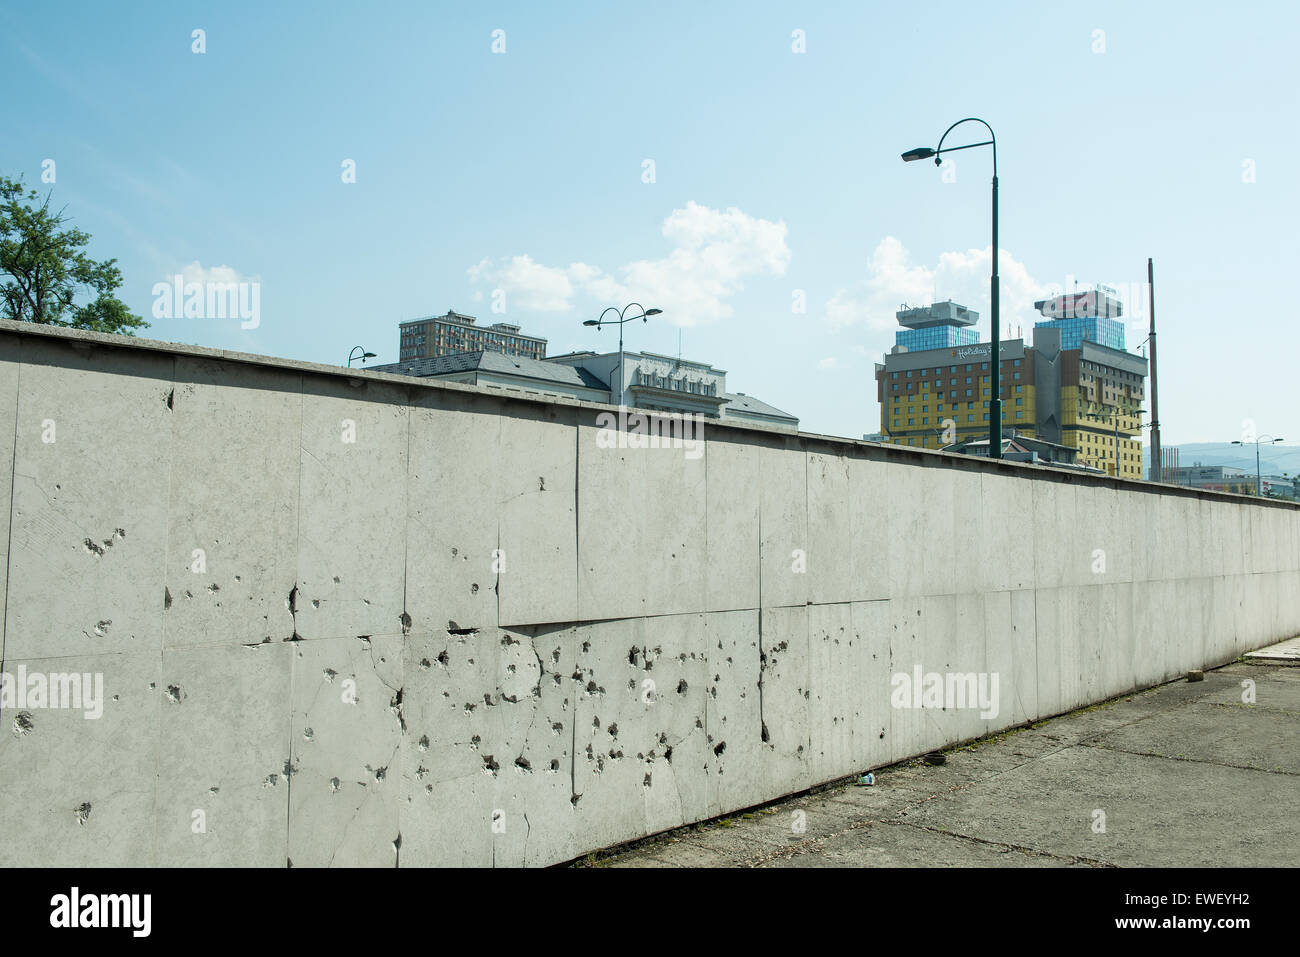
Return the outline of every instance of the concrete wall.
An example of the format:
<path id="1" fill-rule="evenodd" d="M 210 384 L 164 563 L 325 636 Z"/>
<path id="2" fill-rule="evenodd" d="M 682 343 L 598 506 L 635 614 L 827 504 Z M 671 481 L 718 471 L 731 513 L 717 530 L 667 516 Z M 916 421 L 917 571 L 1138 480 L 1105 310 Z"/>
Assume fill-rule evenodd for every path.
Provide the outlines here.
<path id="1" fill-rule="evenodd" d="M 605 447 L 594 404 L 517 399 L 453 384 L 0 323 L 0 462 L 0 552 L 4 672 L 102 674 L 106 703 L 98 720 L 69 709 L 5 706 L 0 714 L 0 865 L 544 865 L 1172 678 L 1300 632 L 1300 508 L 914 450 L 720 424 L 709 426 L 703 451 Z M 891 707 L 891 675 L 923 670 L 999 675 L 1000 713 Z"/>

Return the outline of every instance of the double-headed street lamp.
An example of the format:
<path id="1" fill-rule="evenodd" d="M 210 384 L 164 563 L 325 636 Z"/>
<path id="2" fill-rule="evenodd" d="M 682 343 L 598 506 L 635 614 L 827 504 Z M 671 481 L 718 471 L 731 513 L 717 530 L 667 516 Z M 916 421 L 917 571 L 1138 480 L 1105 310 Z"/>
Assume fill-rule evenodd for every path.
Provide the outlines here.
<path id="1" fill-rule="evenodd" d="M 996 138 L 990 126 L 981 119 L 972 117 L 960 120 L 945 131 L 936 148 L 923 147 L 910 150 L 902 154 L 902 160 L 909 162 L 933 157 L 936 166 L 941 165 L 941 155 L 945 153 L 988 145 L 993 147 L 992 212 L 992 270 L 991 274 L 992 348 L 991 360 L 992 372 L 992 398 L 990 404 L 990 457 L 1002 458 L 1002 434 L 1000 376 L 1000 306 L 998 266 L 998 182 L 996 152 Z M 943 143 L 949 133 L 957 126 L 967 122 L 976 122 L 984 125 L 990 134 L 991 140 L 943 149 Z"/>
<path id="2" fill-rule="evenodd" d="M 658 308 L 646 309 L 638 303 L 630 303 L 621 310 L 612 306 L 605 309 L 599 318 L 582 322 L 584 326 L 593 326 L 599 329 L 605 324 L 615 324 L 619 325 L 618 405 L 623 406 L 623 376 L 624 372 L 623 363 L 623 331 L 622 327 L 624 323 L 640 318 L 644 321 L 648 321 L 648 317 L 661 314 L 662 310 Z M 636 314 L 625 317 L 625 313 L 634 306 L 641 311 Z M 612 311 L 617 313 L 620 318 L 606 320 L 604 316 Z M 613 385 L 611 381 L 611 399 L 613 399 Z"/>
<path id="3" fill-rule="evenodd" d="M 1257 458 L 1257 487 L 1256 491 L 1257 497 L 1262 496 L 1262 478 L 1260 468 L 1260 456 L 1259 447 L 1261 442 L 1267 438 L 1269 444 L 1276 444 L 1285 441 L 1281 438 L 1275 438 L 1271 436 L 1258 436 L 1254 442 L 1256 446 Z M 1244 446 L 1248 442 L 1235 440 L 1230 444 L 1240 445 Z"/>

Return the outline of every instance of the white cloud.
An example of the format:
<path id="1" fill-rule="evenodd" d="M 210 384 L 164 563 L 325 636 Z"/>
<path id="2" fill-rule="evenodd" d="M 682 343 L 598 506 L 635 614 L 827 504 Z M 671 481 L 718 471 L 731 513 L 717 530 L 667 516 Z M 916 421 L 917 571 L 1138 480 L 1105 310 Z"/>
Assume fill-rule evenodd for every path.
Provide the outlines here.
<path id="1" fill-rule="evenodd" d="M 665 258 L 630 261 L 611 274 L 581 261 L 562 267 L 541 265 L 525 254 L 495 262 L 485 259 L 467 271 L 471 280 L 504 289 L 513 306 L 531 310 L 560 312 L 572 309 L 579 295 L 601 303 L 622 305 L 630 301 L 665 310 L 664 318 L 684 327 L 730 317 L 734 311 L 728 300 L 743 289 L 743 281 L 750 276 L 782 276 L 792 256 L 786 242 L 787 228 L 783 221 L 774 222 L 753 217 L 738 209 L 716 210 L 691 201 L 683 208 L 674 210 L 663 222 L 662 233 L 674 246 Z"/>
<path id="2" fill-rule="evenodd" d="M 819 361 L 818 367 L 822 369 L 832 369 L 838 367 L 838 360 L 834 357 L 828 357 Z"/>
<path id="3" fill-rule="evenodd" d="M 237 283 L 249 281 L 256 281 L 254 277 L 241 275 L 236 269 L 227 265 L 216 266 L 204 268 L 197 260 L 181 268 L 180 274 L 183 278 L 184 283 L 215 284 Z"/>
<path id="4" fill-rule="evenodd" d="M 907 250 L 897 238 L 888 235 L 877 246 L 867 263 L 868 277 L 852 289 L 838 289 L 826 305 L 826 317 L 836 329 L 861 324 L 870 329 L 884 331 L 898 329 L 895 314 L 902 305 L 927 305 L 935 300 L 952 299 L 979 312 L 981 324 L 987 329 L 990 315 L 989 277 L 991 266 L 991 247 L 942 253 L 935 267 L 913 263 Z M 1033 301 L 1043 297 L 1045 286 L 1031 277 L 1023 264 L 1001 248 L 999 256 L 1001 315 L 1005 335 L 1014 333 L 1018 325 L 1030 330 L 1033 322 L 1042 318 L 1033 308 Z"/>

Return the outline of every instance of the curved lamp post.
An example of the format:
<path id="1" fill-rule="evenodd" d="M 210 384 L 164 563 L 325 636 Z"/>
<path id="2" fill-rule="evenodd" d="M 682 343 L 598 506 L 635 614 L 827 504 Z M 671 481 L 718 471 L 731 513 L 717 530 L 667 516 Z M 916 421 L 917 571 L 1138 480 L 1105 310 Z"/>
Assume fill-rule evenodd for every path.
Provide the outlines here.
<path id="1" fill-rule="evenodd" d="M 359 357 L 364 365 L 366 359 L 376 357 L 375 353 L 365 351 L 362 346 L 355 346 L 351 351 L 348 358 L 348 366 L 350 369 L 352 361 L 356 358 L 358 358 L 357 353 L 360 349 L 361 353 Z"/>
<path id="2" fill-rule="evenodd" d="M 982 119 L 971 117 L 960 120 L 946 130 L 935 149 L 923 147 L 910 150 L 902 154 L 902 159 L 907 162 L 933 158 L 936 166 L 941 165 L 941 155 L 945 153 L 988 145 L 993 147 L 992 212 L 992 262 L 991 283 L 992 337 L 991 372 L 992 398 L 990 404 L 990 457 L 1002 458 L 1002 434 L 1000 376 L 1000 306 L 998 266 L 998 180 L 996 154 L 996 138 L 990 126 Z M 990 140 L 946 149 L 942 145 L 947 136 L 955 128 L 965 122 L 976 122 L 982 124 L 990 133 Z"/>
<path id="3" fill-rule="evenodd" d="M 1269 440 L 1268 444 L 1275 444 L 1284 441 L 1282 438 L 1275 438 L 1271 436 L 1258 436 L 1255 441 L 1257 456 L 1257 486 L 1256 493 L 1257 497 L 1262 497 L 1262 482 L 1259 447 L 1261 442 L 1266 439 Z M 1244 446 L 1248 442 L 1235 440 L 1230 444 L 1240 445 Z"/>
<path id="4" fill-rule="evenodd" d="M 615 324 L 619 326 L 619 349 L 618 380 L 619 386 L 618 405 L 623 406 L 623 331 L 622 327 L 624 323 L 640 318 L 644 321 L 648 321 L 648 317 L 661 314 L 662 310 L 658 308 L 645 309 L 641 304 L 634 302 L 624 306 L 622 310 L 612 306 L 606 308 L 597 319 L 584 321 L 583 326 L 593 326 L 599 329 L 605 324 Z M 625 313 L 634 306 L 639 309 L 639 313 L 625 317 Z M 612 311 L 620 318 L 606 320 L 605 316 Z M 613 399 L 613 388 L 611 382 L 611 399 Z"/>

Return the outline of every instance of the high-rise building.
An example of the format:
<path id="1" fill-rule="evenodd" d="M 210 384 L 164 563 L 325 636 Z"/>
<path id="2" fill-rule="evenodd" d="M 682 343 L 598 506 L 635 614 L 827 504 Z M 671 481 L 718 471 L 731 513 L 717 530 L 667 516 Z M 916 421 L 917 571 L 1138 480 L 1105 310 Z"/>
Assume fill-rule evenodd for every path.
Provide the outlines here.
<path id="1" fill-rule="evenodd" d="M 475 318 L 450 310 L 443 316 L 422 318 L 401 323 L 399 335 L 399 361 L 446 356 L 463 352 L 488 351 L 536 359 L 545 359 L 547 340 L 521 333 L 519 326 L 506 323 L 496 323 L 486 327 L 477 326 Z"/>
<path id="2" fill-rule="evenodd" d="M 978 319 L 978 313 L 949 300 L 922 307 L 905 307 L 896 313 L 897 321 L 906 328 L 896 333 L 896 346 L 912 351 L 970 345 L 978 342 L 978 331 L 973 328 Z"/>
<path id="3" fill-rule="evenodd" d="M 1090 341 L 1121 351 L 1125 349 L 1123 323 L 1117 319 L 1122 313 L 1122 302 L 1101 288 L 1081 293 L 1069 294 L 1035 302 L 1035 308 L 1049 319 L 1035 324 L 1035 328 L 1059 329 L 1061 333 L 1061 349 L 1066 350 L 1078 350 L 1082 341 Z"/>
<path id="4" fill-rule="evenodd" d="M 1077 462 L 1122 477 L 1142 479 L 1142 449 L 1139 410 L 1145 395 L 1146 359 L 1089 339 L 1086 329 L 1071 350 L 1062 345 L 1063 334 L 1074 338 L 1075 327 L 1062 328 L 1051 321 L 1036 325 L 1030 347 L 1021 339 L 1003 340 L 1000 346 L 1003 435 L 1019 435 L 1077 449 Z M 876 368 L 882 432 L 891 443 L 935 449 L 988 437 L 991 394 L 991 343 L 911 349 L 897 344 Z M 1072 323 L 1078 315 L 1060 320 Z"/>

